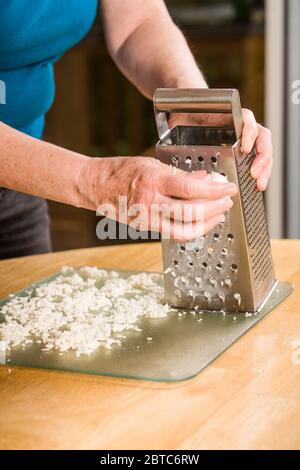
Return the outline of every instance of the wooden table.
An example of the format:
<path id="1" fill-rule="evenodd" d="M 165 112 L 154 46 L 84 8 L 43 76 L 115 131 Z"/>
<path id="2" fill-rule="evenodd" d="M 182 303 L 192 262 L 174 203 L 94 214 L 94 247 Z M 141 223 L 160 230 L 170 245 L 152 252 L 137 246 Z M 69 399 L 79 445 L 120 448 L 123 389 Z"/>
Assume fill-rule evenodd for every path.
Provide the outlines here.
<path id="1" fill-rule="evenodd" d="M 300 340 L 300 315 L 300 292 L 297 288 L 300 283 L 300 241 L 273 241 L 273 251 L 278 278 L 296 284 L 296 292 L 268 316 L 261 321 L 194 379 L 186 382 L 174 384 L 149 383 L 43 370 L 1 366 L 0 371 L 0 449 L 227 449 L 300 449 Z M 139 245 L 78 250 L 4 261 L 0 262 L 0 298 L 58 270 L 63 265 L 97 265 L 101 267 L 146 270 L 161 270 L 160 244 Z M 297 346 L 299 353 L 291 348 Z"/>

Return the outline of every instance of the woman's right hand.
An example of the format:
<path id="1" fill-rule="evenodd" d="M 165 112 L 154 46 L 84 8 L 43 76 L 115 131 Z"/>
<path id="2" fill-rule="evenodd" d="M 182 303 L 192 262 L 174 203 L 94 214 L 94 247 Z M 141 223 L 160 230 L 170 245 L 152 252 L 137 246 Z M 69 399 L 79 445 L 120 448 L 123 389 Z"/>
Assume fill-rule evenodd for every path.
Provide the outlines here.
<path id="1" fill-rule="evenodd" d="M 84 206 L 90 209 L 96 210 L 106 216 L 128 224 L 139 230 L 159 231 L 166 238 L 172 238 L 183 241 L 192 240 L 208 232 L 225 219 L 223 214 L 231 209 L 233 203 L 231 197 L 236 195 L 237 189 L 233 183 L 223 183 L 208 181 L 206 172 L 200 171 L 191 173 L 169 166 L 149 157 L 111 157 L 107 158 L 94 158 L 88 159 L 81 172 L 80 181 L 80 192 L 85 199 Z"/>

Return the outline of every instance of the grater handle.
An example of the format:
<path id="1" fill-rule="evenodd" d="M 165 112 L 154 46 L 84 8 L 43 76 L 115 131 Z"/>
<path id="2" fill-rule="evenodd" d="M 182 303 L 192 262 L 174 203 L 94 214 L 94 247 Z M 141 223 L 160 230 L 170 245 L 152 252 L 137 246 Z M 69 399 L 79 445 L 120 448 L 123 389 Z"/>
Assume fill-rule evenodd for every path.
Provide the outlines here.
<path id="1" fill-rule="evenodd" d="M 243 126 L 243 119 L 240 98 L 238 90 L 234 89 L 174 89 L 162 88 L 156 90 L 153 98 L 157 127 L 161 139 L 169 130 L 166 113 L 190 113 L 213 114 L 231 114 L 235 130 L 237 140 L 241 137 Z"/>

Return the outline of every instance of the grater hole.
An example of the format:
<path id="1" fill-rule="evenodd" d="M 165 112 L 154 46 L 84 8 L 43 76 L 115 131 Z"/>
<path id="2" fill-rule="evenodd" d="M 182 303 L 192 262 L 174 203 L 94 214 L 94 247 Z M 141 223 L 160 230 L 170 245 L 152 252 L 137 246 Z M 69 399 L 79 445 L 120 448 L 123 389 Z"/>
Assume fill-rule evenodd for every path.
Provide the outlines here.
<path id="1" fill-rule="evenodd" d="M 226 174 L 224 172 L 220 172 L 220 176 L 221 175 L 224 177 L 226 177 Z"/>
<path id="2" fill-rule="evenodd" d="M 172 157 L 172 162 L 173 164 L 178 165 L 179 161 L 178 157 L 175 155 L 173 156 Z"/>
<path id="3" fill-rule="evenodd" d="M 202 264 L 202 268 L 205 269 L 206 269 L 208 265 L 207 262 L 203 262 Z"/>
<path id="4" fill-rule="evenodd" d="M 207 251 L 208 255 L 212 256 L 214 253 L 214 249 L 212 247 L 208 247 Z"/>
<path id="5" fill-rule="evenodd" d="M 228 252 L 227 248 L 223 248 L 222 250 L 222 254 L 225 258 L 227 256 Z"/>
<path id="6" fill-rule="evenodd" d="M 233 234 L 230 233 L 230 235 L 229 233 L 227 237 L 229 242 L 232 242 L 234 238 Z"/>
<path id="7" fill-rule="evenodd" d="M 198 247 L 195 247 L 193 251 L 194 251 L 195 254 L 197 254 L 201 251 L 200 250 Z"/>
<path id="8" fill-rule="evenodd" d="M 213 237 L 214 241 L 219 241 L 220 236 L 219 235 L 218 233 L 214 233 Z"/>
<path id="9" fill-rule="evenodd" d="M 238 306 L 242 305 L 241 304 L 241 297 L 240 293 L 235 293 L 234 296 L 234 298 Z"/>
<path id="10" fill-rule="evenodd" d="M 223 266 L 221 262 L 219 262 L 218 264 L 217 262 L 216 269 L 220 271 L 221 270 Z"/>
<path id="11" fill-rule="evenodd" d="M 192 166 L 192 157 L 188 156 L 185 158 L 185 162 L 186 166 L 188 166 L 190 169 Z"/>
<path id="12" fill-rule="evenodd" d="M 179 263 L 177 260 L 173 260 L 173 263 L 174 267 L 178 267 Z"/>
<path id="13" fill-rule="evenodd" d="M 180 246 L 180 251 L 184 252 L 185 250 L 185 246 L 183 245 Z"/>
<path id="14" fill-rule="evenodd" d="M 216 166 L 217 164 L 217 157 L 216 156 L 212 156 L 211 158 L 211 162 L 213 166 Z"/>
<path id="15" fill-rule="evenodd" d="M 234 262 L 231 266 L 231 270 L 235 273 L 237 272 L 238 267 Z"/>
<path id="16" fill-rule="evenodd" d="M 207 291 L 204 292 L 204 296 L 209 302 L 211 299 L 211 294 Z"/>
<path id="17" fill-rule="evenodd" d="M 194 263 L 192 262 L 190 262 L 188 263 L 190 267 L 193 267 L 194 265 Z"/>

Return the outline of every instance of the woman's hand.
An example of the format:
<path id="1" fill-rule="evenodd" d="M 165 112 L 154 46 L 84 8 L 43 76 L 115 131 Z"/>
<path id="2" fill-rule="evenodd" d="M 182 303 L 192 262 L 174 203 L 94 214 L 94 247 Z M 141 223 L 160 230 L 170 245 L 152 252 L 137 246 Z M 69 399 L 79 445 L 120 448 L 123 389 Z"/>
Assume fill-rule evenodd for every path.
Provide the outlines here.
<path id="1" fill-rule="evenodd" d="M 242 148 L 245 153 L 250 153 L 254 146 L 257 154 L 251 168 L 251 175 L 257 182 L 257 186 L 258 190 L 263 191 L 267 188 L 268 181 L 271 175 L 273 162 L 272 134 L 269 130 L 256 122 L 253 112 L 247 109 L 242 109 L 244 124 L 242 135 Z M 220 122 L 220 118 L 223 124 L 228 117 L 228 124 L 232 123 L 230 115 L 210 114 L 199 114 L 195 113 L 177 114 L 175 113 L 170 115 L 169 124 L 170 127 L 174 127 L 178 125 L 208 125 L 217 126 Z"/>
<path id="2" fill-rule="evenodd" d="M 129 224 L 137 217 L 137 207 L 141 208 L 138 212 L 139 217 L 138 224 L 133 226 L 139 230 L 160 231 L 164 236 L 181 240 L 192 240 L 208 232 L 216 225 L 224 220 L 224 213 L 232 207 L 231 197 L 236 195 L 237 189 L 234 184 L 226 182 L 222 183 L 208 181 L 206 172 L 201 171 L 193 173 L 189 173 L 164 164 L 157 160 L 147 157 L 114 157 L 101 159 L 90 159 L 82 172 L 80 185 L 82 194 L 86 197 L 86 207 L 94 209 L 107 216 Z M 124 213 L 121 213 L 120 207 L 124 207 L 124 201 L 126 205 L 127 220 L 124 220 Z M 159 217 L 153 221 L 153 213 L 157 214 L 159 210 Z M 120 196 L 122 196 L 122 202 L 120 206 Z"/>
<path id="3" fill-rule="evenodd" d="M 257 188 L 261 191 L 265 191 L 272 172 L 273 158 L 272 135 L 269 130 L 256 122 L 254 115 L 249 109 L 243 109 L 244 126 L 242 136 L 242 148 L 245 153 L 250 153 L 255 144 L 256 156 L 251 168 L 251 176 L 257 180 Z"/>

